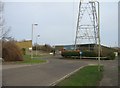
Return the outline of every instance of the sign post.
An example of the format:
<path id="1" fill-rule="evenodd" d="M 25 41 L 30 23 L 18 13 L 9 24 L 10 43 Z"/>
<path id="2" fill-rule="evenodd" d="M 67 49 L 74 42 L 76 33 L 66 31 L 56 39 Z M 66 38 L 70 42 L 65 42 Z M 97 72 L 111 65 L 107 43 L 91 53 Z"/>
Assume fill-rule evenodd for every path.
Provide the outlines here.
<path id="1" fill-rule="evenodd" d="M 80 60 L 82 57 L 82 52 L 80 50 Z"/>

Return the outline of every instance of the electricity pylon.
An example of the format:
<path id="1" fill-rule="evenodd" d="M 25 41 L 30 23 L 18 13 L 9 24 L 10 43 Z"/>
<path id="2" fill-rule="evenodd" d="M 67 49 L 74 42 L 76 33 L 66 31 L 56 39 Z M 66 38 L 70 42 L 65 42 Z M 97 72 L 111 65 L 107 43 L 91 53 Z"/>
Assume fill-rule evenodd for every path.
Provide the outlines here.
<path id="1" fill-rule="evenodd" d="M 99 2 L 97 1 L 90 1 L 86 3 L 85 3 L 81 0 L 79 6 L 78 20 L 77 23 L 76 35 L 75 42 L 75 49 L 77 49 L 77 44 L 80 43 L 78 44 L 86 43 L 91 44 L 91 43 L 95 44 L 95 46 L 98 46 L 98 70 L 99 71 L 101 70 L 100 65 L 100 56 L 101 52 L 100 37 L 100 12 L 99 7 L 100 9 L 99 4 Z M 98 9 L 96 9 L 96 4 L 97 6 Z M 97 47 L 94 47 L 96 48 L 97 48 Z"/>
<path id="2" fill-rule="evenodd" d="M 95 8 L 97 7 L 99 8 L 99 3 L 95 4 L 97 3 L 93 1 L 84 2 L 83 0 L 81 0 L 79 4 L 79 10 L 77 24 L 76 32 L 75 43 L 75 49 L 79 49 L 78 48 L 80 49 L 80 45 L 79 47 L 77 47 L 78 43 L 79 45 L 84 44 L 93 44 L 97 45 L 100 41 L 99 28 L 99 11 L 100 10 Z"/>

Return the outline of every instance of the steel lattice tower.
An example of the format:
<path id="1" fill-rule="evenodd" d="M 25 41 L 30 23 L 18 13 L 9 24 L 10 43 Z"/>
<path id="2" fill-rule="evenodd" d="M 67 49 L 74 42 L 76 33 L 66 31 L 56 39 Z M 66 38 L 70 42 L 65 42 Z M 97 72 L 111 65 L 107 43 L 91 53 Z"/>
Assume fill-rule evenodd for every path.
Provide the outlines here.
<path id="1" fill-rule="evenodd" d="M 97 45 L 99 41 L 99 29 L 98 31 L 99 27 L 99 13 L 98 9 L 95 8 L 98 7 L 98 3 L 97 5 L 96 3 L 92 1 L 86 2 L 80 1 L 79 6 L 79 10 L 77 24 L 76 32 L 75 43 L 75 49 L 78 49 L 77 45 L 80 44 L 78 45 L 85 44 L 93 44 Z"/>

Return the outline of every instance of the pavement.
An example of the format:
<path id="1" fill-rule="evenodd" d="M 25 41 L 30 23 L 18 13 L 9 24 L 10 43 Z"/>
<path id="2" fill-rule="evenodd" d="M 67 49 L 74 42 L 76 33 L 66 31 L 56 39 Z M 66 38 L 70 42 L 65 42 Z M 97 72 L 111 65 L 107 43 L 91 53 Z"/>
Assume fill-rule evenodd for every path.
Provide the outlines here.
<path id="1" fill-rule="evenodd" d="M 9 69 L 22 67 L 29 66 L 33 66 L 31 65 L 13 65 L 7 64 L 9 65 L 3 65 L 2 67 L 3 71 L 5 69 Z"/>
<path id="2" fill-rule="evenodd" d="M 102 64 L 104 65 L 103 78 L 100 83 L 100 86 L 118 86 L 118 58 L 117 56 L 115 60 L 110 60 L 104 61 L 103 59 Z"/>
<path id="3" fill-rule="evenodd" d="M 98 64 L 98 61 L 96 60 L 90 60 L 86 59 L 78 60 L 71 60 L 63 59 L 59 57 L 51 57 L 47 58 L 42 58 L 48 60 L 48 63 L 35 65 L 3 65 L 2 76 L 2 82 L 4 86 L 48 86 L 60 79 L 79 68 L 85 66 L 89 64 Z M 117 86 L 118 84 L 118 64 L 117 59 L 115 60 L 102 60 L 101 63 L 102 64 L 104 65 L 104 70 L 103 74 L 104 74 L 102 81 L 100 82 L 100 86 Z"/>

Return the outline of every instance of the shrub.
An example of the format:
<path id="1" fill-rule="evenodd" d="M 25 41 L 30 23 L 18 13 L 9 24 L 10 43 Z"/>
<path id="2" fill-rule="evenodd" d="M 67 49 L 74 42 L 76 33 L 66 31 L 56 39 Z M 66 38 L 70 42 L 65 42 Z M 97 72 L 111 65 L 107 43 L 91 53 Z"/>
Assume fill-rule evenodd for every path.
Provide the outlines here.
<path id="1" fill-rule="evenodd" d="M 20 50 L 17 46 L 13 41 L 3 41 L 2 54 L 2 58 L 3 56 L 4 61 L 22 61 L 23 60 L 22 55 Z"/>
<path id="2" fill-rule="evenodd" d="M 75 56 L 80 56 L 79 52 L 75 51 L 64 51 L 60 54 L 64 57 L 68 57 Z"/>
<path id="3" fill-rule="evenodd" d="M 111 60 L 115 59 L 115 55 L 114 52 L 111 52 L 107 54 L 107 59 Z"/>
<path id="4" fill-rule="evenodd" d="M 65 57 L 78 56 L 79 58 L 80 54 L 80 51 L 63 51 L 61 55 L 64 57 Z M 88 57 L 96 57 L 97 55 L 95 52 L 91 51 L 83 51 L 81 56 Z"/>
<path id="5" fill-rule="evenodd" d="M 83 51 L 82 54 L 82 56 L 87 57 L 97 57 L 97 54 L 93 51 Z"/>
<path id="6" fill-rule="evenodd" d="M 76 51 L 70 50 L 72 51 L 67 50 L 63 50 L 61 54 L 63 57 L 79 57 L 80 55 L 80 51 Z M 85 57 L 98 57 L 98 53 L 94 51 L 82 51 L 82 55 L 80 56 Z M 115 56 L 114 52 L 108 52 L 104 54 L 101 54 L 101 57 L 106 57 L 108 58 L 104 58 L 104 59 L 108 60 L 112 60 L 116 57 Z M 102 59 L 103 59 L 103 58 L 100 58 Z"/>
<path id="7" fill-rule="evenodd" d="M 25 56 L 26 52 L 25 48 L 22 48 L 21 50 L 23 56 L 24 54 Z"/>

